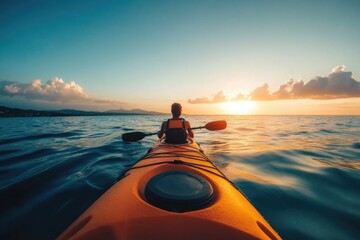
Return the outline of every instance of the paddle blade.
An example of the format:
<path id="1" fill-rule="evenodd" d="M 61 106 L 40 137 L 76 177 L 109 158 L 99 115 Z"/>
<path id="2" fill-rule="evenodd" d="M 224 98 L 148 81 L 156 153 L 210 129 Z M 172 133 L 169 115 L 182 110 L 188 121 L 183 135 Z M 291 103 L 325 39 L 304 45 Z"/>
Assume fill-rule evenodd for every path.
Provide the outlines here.
<path id="1" fill-rule="evenodd" d="M 146 134 L 142 132 L 131 132 L 129 133 L 124 133 L 122 136 L 122 140 L 125 142 L 131 142 L 138 141 L 142 139 L 146 136 Z"/>
<path id="2" fill-rule="evenodd" d="M 227 126 L 227 122 L 224 120 L 218 120 L 220 121 L 215 121 L 207 123 L 204 127 L 205 128 L 208 130 L 213 131 L 225 129 Z"/>

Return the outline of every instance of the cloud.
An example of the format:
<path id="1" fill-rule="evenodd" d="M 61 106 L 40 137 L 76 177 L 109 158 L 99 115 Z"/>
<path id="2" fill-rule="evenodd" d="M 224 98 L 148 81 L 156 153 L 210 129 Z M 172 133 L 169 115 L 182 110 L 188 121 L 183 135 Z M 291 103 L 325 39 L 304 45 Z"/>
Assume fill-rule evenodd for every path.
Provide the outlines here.
<path id="1" fill-rule="evenodd" d="M 316 77 L 306 83 L 302 80 L 298 81 L 291 80 L 284 84 L 280 86 L 278 90 L 272 94 L 272 99 L 332 99 L 347 98 L 360 97 L 360 82 L 359 82 L 352 78 L 352 72 L 345 72 L 345 65 L 334 67 L 332 71 L 327 77 Z"/>
<path id="2" fill-rule="evenodd" d="M 251 99 L 271 100 L 272 97 L 269 91 L 269 86 L 266 82 L 263 86 L 259 87 L 252 91 L 250 95 L 251 97 Z"/>
<path id="3" fill-rule="evenodd" d="M 54 78 L 43 85 L 40 80 L 33 80 L 30 84 L 25 84 L 13 82 L 7 82 L 2 86 L 0 94 L 12 97 L 23 97 L 27 99 L 48 101 L 69 102 L 86 101 L 92 98 L 83 91 L 82 87 L 74 82 L 66 83 L 62 79 L 58 78 Z"/>
<path id="4" fill-rule="evenodd" d="M 337 72 L 344 72 L 345 70 L 345 66 L 344 65 L 340 65 L 338 66 L 337 66 L 332 69 L 332 73 Z"/>
<path id="5" fill-rule="evenodd" d="M 215 94 L 211 97 L 204 97 L 193 99 L 188 99 L 188 102 L 192 104 L 200 104 L 219 103 L 229 101 L 236 101 L 249 99 L 246 96 L 240 93 L 233 97 L 228 96 L 225 91 L 222 90 Z"/>
<path id="6" fill-rule="evenodd" d="M 0 96 L 4 96 L 14 98 L 22 98 L 33 101 L 50 102 L 64 103 L 65 105 L 70 104 L 88 105 L 95 104 L 124 104 L 123 102 L 103 99 L 98 98 L 91 96 L 84 91 L 82 87 L 74 82 L 66 83 L 60 78 L 54 78 L 54 79 L 47 81 L 46 84 L 42 84 L 41 80 L 34 80 L 29 83 L 23 83 L 4 81 L 0 81 Z"/>
<path id="7" fill-rule="evenodd" d="M 356 81 L 352 76 L 352 72 L 345 72 L 345 65 L 340 65 L 333 68 L 331 73 L 326 77 L 315 77 L 306 83 L 302 80 L 297 81 L 292 79 L 281 85 L 280 85 L 276 91 L 271 93 L 269 89 L 269 85 L 267 83 L 255 89 L 247 96 L 239 94 L 244 99 L 248 99 L 261 101 L 272 100 L 299 99 L 328 99 L 351 98 L 355 98 L 360 97 L 360 82 Z M 193 100 L 189 99 L 189 103 L 209 103 L 222 102 L 220 97 L 217 102 L 215 96 L 212 100 L 206 97 Z M 223 102 L 227 101 L 242 100 L 241 97 L 238 99 L 231 99 L 224 97 L 222 99 Z"/>
<path id="8" fill-rule="evenodd" d="M 195 100 L 189 99 L 188 101 L 189 103 L 196 104 L 213 103 L 215 103 L 227 101 L 227 98 L 224 92 L 225 91 L 219 91 L 219 92 L 211 97 L 204 97 L 193 99 Z"/>

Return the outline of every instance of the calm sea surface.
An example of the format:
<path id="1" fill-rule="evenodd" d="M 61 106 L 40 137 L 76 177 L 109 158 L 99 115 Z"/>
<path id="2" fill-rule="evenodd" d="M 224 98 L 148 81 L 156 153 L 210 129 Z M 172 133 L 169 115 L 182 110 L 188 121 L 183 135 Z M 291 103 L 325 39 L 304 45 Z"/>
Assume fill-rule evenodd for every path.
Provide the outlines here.
<path id="1" fill-rule="evenodd" d="M 360 239 L 360 117 L 305 116 L 187 116 L 193 127 L 205 125 L 209 121 L 224 119 L 228 121 L 228 128 L 222 131 L 212 132 L 205 130 L 196 130 L 195 137 L 211 160 L 243 191 L 254 205 L 284 239 Z M 154 136 L 148 137 L 137 143 L 126 144 L 120 139 L 123 133 L 133 131 L 156 132 L 165 116 L 101 116 L 93 117 L 4 118 L 0 119 L 0 239 L 54 239 L 85 210 L 108 189 L 115 183 L 117 178 L 132 164 L 146 153 L 156 140 Z"/>

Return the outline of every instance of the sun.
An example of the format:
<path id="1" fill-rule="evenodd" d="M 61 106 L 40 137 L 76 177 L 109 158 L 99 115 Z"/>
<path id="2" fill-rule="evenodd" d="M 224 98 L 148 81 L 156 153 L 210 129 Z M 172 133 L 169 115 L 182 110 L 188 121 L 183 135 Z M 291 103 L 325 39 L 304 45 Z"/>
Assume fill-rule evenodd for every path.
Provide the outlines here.
<path id="1" fill-rule="evenodd" d="M 233 101 L 222 103 L 222 106 L 225 111 L 229 114 L 238 115 L 242 115 L 251 114 L 254 112 L 256 105 L 257 104 L 253 101 L 248 100 L 245 100 L 241 101 Z"/>

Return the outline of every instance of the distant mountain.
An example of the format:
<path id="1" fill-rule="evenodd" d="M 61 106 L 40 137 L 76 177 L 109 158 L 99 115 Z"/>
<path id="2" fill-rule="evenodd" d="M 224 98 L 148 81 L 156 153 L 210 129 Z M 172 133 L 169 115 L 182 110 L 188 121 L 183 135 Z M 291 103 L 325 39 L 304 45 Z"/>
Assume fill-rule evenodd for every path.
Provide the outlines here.
<path id="1" fill-rule="evenodd" d="M 56 116 L 90 116 L 113 115 L 150 115 L 165 114 L 159 112 L 149 111 L 138 109 L 127 110 L 123 109 L 113 110 L 103 112 L 91 111 L 86 111 L 70 109 L 52 110 L 34 110 L 30 109 L 28 110 L 15 108 L 11 108 L 0 106 L 0 117 L 33 117 Z"/>
<path id="2" fill-rule="evenodd" d="M 45 111 L 33 110 L 31 109 L 27 110 L 15 108 L 10 108 L 2 106 L 0 106 L 0 117 L 31 117 L 50 116 L 67 116 L 65 113 L 49 111 Z"/>
<path id="3" fill-rule="evenodd" d="M 124 110 L 126 109 L 119 109 L 115 110 L 110 110 L 103 113 L 109 113 L 126 114 L 146 114 L 153 115 L 166 114 L 164 113 L 152 111 L 148 111 L 140 109 Z"/>

